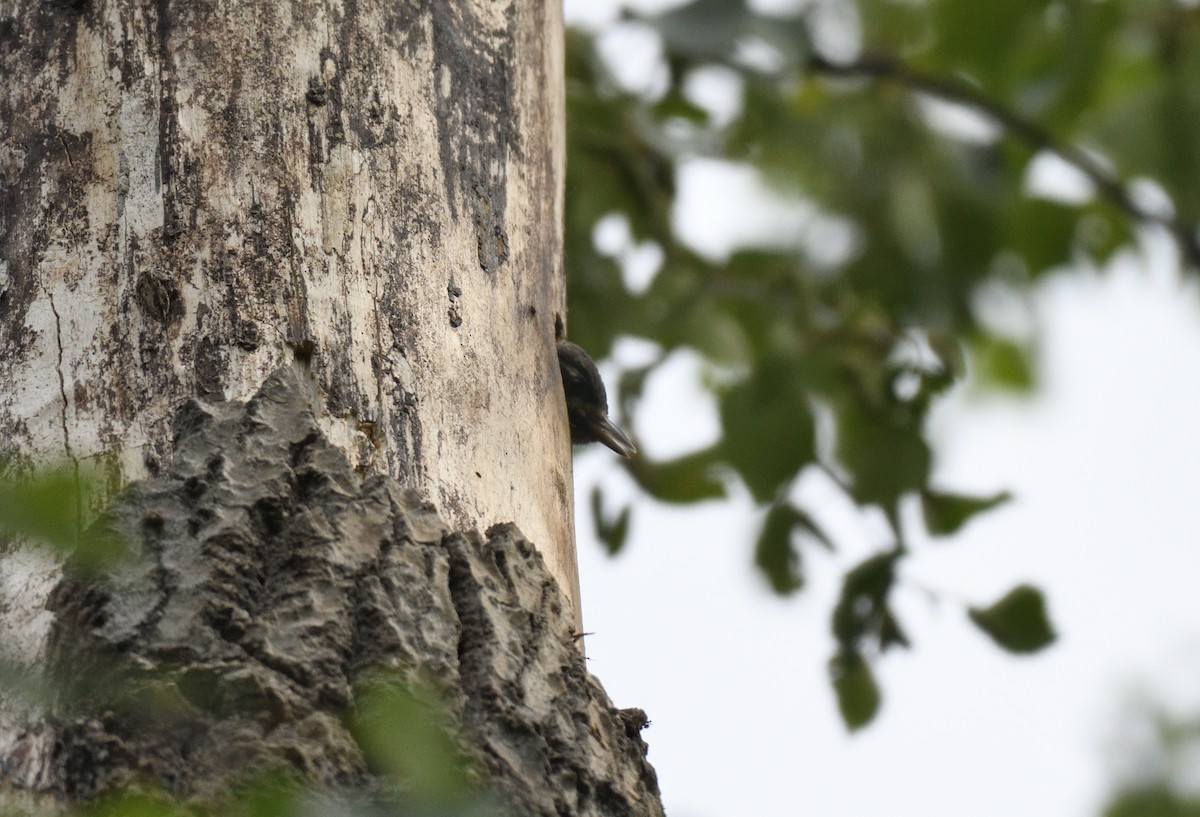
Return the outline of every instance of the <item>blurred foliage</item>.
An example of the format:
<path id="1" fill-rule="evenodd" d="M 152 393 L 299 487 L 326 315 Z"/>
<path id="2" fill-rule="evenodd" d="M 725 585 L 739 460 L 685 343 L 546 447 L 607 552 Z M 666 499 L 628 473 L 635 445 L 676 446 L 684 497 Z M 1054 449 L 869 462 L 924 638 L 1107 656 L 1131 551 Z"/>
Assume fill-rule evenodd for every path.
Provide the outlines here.
<path id="1" fill-rule="evenodd" d="M 470 763 L 453 736 L 453 726 L 446 704 L 432 683 L 416 678 L 393 677 L 374 678 L 369 686 L 356 690 L 356 705 L 349 719 L 351 729 L 371 768 L 388 780 L 403 782 L 405 800 L 418 806 L 421 813 L 450 815 L 466 813 L 473 807 L 481 794 L 471 782 Z"/>
<path id="2" fill-rule="evenodd" d="M 830 663 L 830 673 L 840 713 L 844 722 L 849 729 L 856 730 L 868 724 L 875 716 L 881 704 L 882 696 L 871 668 L 863 656 L 853 653 L 841 653 L 833 658 Z"/>
<path id="3" fill-rule="evenodd" d="M 79 538 L 80 518 L 79 504 L 82 493 L 77 476 L 69 468 L 57 468 L 23 480 L 12 477 L 0 479 L 0 533 L 11 536 L 31 537 L 63 552 L 73 549 Z"/>
<path id="4" fill-rule="evenodd" d="M 954 534 L 978 513 L 994 508 L 1010 500 L 1012 496 L 1007 492 L 1001 492 L 989 497 L 974 497 L 950 494 L 931 490 L 921 492 L 921 500 L 926 528 L 931 535 L 946 536 Z"/>
<path id="5" fill-rule="evenodd" d="M 1114 789 L 1100 814 L 1104 817 L 1200 817 L 1200 792 L 1197 788 L 1200 771 L 1200 718 L 1171 712 L 1163 704 L 1144 699 L 1131 701 L 1132 706 L 1119 716 L 1116 724 L 1118 731 L 1112 750 L 1114 755 L 1110 780 Z"/>
<path id="6" fill-rule="evenodd" d="M 18 538 L 47 546 L 65 558 L 72 569 L 86 572 L 110 566 L 127 557 L 128 553 L 124 543 L 110 532 L 106 519 L 102 519 L 84 530 L 85 513 L 85 498 L 96 493 L 99 476 L 82 467 L 61 466 L 35 471 L 19 468 L 10 463 L 0 462 L 0 542 L 7 538 Z"/>
<path id="7" fill-rule="evenodd" d="M 1200 799 L 1186 797 L 1176 793 L 1165 787 L 1145 787 L 1122 793 L 1117 800 L 1108 805 L 1103 813 L 1103 817 L 1200 817 Z"/>
<path id="8" fill-rule="evenodd" d="M 890 647 L 907 644 L 889 602 L 907 550 L 929 537 L 949 535 L 1008 496 L 965 497 L 931 484 L 932 457 L 925 427 L 933 401 L 969 373 L 975 382 L 1019 393 L 1034 387 L 1036 337 L 999 331 L 983 296 L 995 285 L 1020 295 L 1049 270 L 1076 262 L 1102 264 L 1143 226 L 1169 231 L 1190 267 L 1199 264 L 1200 169 L 1200 8 L 1170 0 L 1027 0 L 983 5 L 952 0 L 821 0 L 790 16 L 767 15 L 743 0 L 697 0 L 653 16 L 627 11 L 618 24 L 654 33 L 662 49 L 659 80 L 640 90 L 622 86 L 596 46 L 596 33 L 570 32 L 567 50 L 568 151 L 566 244 L 572 339 L 602 357 L 618 337 L 646 338 L 657 347 L 657 359 L 620 379 L 622 409 L 632 410 L 649 375 L 677 348 L 695 349 L 710 366 L 722 437 L 710 448 L 662 463 L 641 455 L 621 465 L 648 496 L 679 504 L 720 497 L 735 477 L 766 510 L 753 555 L 775 593 L 790 593 L 804 586 L 803 542 L 830 543 L 819 531 L 820 509 L 797 507 L 792 486 L 806 469 L 819 468 L 860 508 L 878 507 L 894 529 L 891 550 L 850 571 L 832 622 L 840 649 L 831 666 L 839 703 L 851 727 L 867 722 L 880 703 L 868 662 Z M 672 215 L 681 163 L 698 156 L 748 165 L 779 192 L 812 207 L 803 234 L 777 237 L 776 248 L 742 248 L 727 259 L 706 257 L 680 241 Z M 1008 650 L 1034 650 L 1052 640 L 1040 594 L 1023 587 L 994 607 L 970 610 L 971 620 Z M 625 285 L 620 251 L 594 239 L 598 222 L 615 215 L 628 223 L 629 247 L 657 246 L 663 262 L 646 287 Z M 1091 195 L 1049 198 L 1029 184 L 1032 161 L 1049 153 L 1075 168 Z M 713 70 L 735 81 L 732 115 L 706 108 L 691 81 Z M 628 539 L 629 508 L 608 522 L 594 497 L 598 532 L 613 553 Z M 1174 207 L 1152 207 L 1128 188 L 1137 176 L 1159 185 Z M 925 531 L 903 530 L 901 506 L 918 497 Z M 974 133 L 956 136 L 949 113 L 973 113 Z"/>

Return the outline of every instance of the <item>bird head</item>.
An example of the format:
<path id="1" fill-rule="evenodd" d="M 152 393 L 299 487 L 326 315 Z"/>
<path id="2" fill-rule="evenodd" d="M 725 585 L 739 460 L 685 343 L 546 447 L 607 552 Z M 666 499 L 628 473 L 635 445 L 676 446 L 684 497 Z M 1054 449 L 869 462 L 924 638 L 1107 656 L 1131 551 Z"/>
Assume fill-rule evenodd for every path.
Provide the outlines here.
<path id="1" fill-rule="evenodd" d="M 628 457 L 637 452 L 636 448 L 625 433 L 609 420 L 605 387 L 595 364 L 583 349 L 570 341 L 561 340 L 556 343 L 561 375 L 564 387 L 572 444 L 600 442 L 622 456 Z"/>

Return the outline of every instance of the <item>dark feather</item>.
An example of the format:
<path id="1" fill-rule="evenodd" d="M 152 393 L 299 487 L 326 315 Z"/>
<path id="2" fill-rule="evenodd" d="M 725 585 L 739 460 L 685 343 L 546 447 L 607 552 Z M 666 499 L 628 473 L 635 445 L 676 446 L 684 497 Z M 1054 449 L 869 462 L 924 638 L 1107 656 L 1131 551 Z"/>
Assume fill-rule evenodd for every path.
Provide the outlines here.
<path id="1" fill-rule="evenodd" d="M 600 442 L 623 456 L 630 456 L 637 451 L 629 437 L 607 418 L 608 407 L 605 387 L 595 364 L 583 349 L 570 341 L 560 340 L 557 345 L 557 349 L 570 426 L 572 444 Z"/>

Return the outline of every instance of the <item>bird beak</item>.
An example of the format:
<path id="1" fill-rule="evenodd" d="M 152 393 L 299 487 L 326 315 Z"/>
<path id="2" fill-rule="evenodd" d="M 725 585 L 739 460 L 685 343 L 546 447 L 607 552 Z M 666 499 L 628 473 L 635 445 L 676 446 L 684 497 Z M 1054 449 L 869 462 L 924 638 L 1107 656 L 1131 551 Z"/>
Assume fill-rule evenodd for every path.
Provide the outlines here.
<path id="1" fill-rule="evenodd" d="M 631 457 L 637 449 L 625 433 L 606 417 L 602 416 L 589 420 L 589 426 L 596 439 L 623 457 Z"/>

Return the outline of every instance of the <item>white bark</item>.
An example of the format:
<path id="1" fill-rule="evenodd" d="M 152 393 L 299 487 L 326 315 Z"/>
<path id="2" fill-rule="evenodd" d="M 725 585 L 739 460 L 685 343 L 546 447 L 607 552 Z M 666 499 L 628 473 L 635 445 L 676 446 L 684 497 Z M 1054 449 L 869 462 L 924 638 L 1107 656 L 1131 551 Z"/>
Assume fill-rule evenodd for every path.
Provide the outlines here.
<path id="1" fill-rule="evenodd" d="M 0 0 L 0 264 L 0 454 L 11 472 L 62 459 L 94 478 L 83 517 L 90 518 L 128 483 L 163 474 L 173 455 L 172 419 L 187 400 L 247 400 L 281 367 L 294 367 L 311 386 L 319 429 L 363 476 L 380 471 L 429 497 L 450 529 L 470 532 L 513 521 L 540 550 L 578 625 L 569 439 L 555 353 L 555 323 L 563 316 L 562 237 L 563 96 L 560 10 L 556 0 Z M 46 599 L 59 583 L 59 566 L 40 551 L 0 551 L 0 636 L 5 660 L 41 666 L 55 624 Z M 62 791 L 53 766 L 62 739 L 47 722 L 7 704 L 0 719 L 0 774 L 19 791 Z"/>
<path id="2" fill-rule="evenodd" d="M 0 2 L 0 230 L 0 445 L 19 463 L 63 458 L 99 471 L 101 490 L 89 503 L 95 511 L 121 486 L 158 472 L 171 457 L 170 418 L 189 397 L 246 399 L 282 364 L 311 371 L 321 408 L 320 427 L 362 473 L 383 472 L 430 495 L 445 521 L 462 530 L 513 521 L 539 549 L 578 616 L 569 441 L 554 349 L 555 321 L 564 308 L 561 250 L 563 126 L 561 18 L 557 0 L 255 0 Z M 53 566 L 21 567 L 11 560 L 0 567 L 6 603 L 0 606 L 0 630 L 31 657 L 45 632 L 38 596 L 53 584 Z"/>

